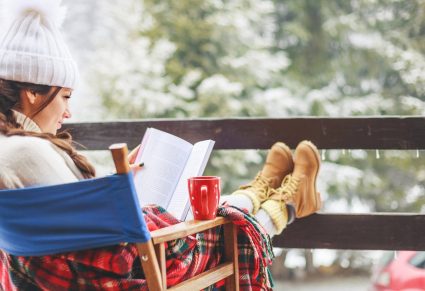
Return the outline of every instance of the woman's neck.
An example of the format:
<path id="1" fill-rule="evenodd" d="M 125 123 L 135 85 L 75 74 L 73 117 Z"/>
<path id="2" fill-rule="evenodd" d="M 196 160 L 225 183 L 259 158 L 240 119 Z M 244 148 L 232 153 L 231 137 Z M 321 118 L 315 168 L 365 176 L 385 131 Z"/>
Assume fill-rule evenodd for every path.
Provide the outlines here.
<path id="1" fill-rule="evenodd" d="M 24 130 L 29 131 L 37 132 L 41 132 L 41 130 L 39 126 L 29 117 L 24 114 L 23 113 L 16 110 L 12 110 L 14 114 L 14 116 L 17 122 L 21 125 Z"/>

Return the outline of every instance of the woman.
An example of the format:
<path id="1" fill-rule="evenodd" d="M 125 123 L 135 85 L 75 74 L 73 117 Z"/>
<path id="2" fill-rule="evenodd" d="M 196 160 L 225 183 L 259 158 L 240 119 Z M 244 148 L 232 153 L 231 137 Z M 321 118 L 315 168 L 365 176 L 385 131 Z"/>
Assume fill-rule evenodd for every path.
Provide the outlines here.
<path id="1" fill-rule="evenodd" d="M 0 189 L 65 183 L 95 177 L 95 170 L 85 157 L 79 154 L 73 146 L 71 136 L 67 133 L 57 133 L 65 119 L 72 117 L 68 104 L 77 81 L 78 71 L 58 28 L 65 14 L 58 1 L 10 0 L 3 8 L 7 10 L 10 20 L 2 27 L 6 29 L 0 42 Z M 265 166 L 254 181 L 224 198 L 223 202 L 245 210 L 234 214 L 250 222 L 262 241 L 268 241 L 267 235 L 279 234 L 290 220 L 315 212 L 320 206 L 320 198 L 315 188 L 315 182 L 319 166 L 318 152 L 310 142 L 303 142 L 296 148 L 294 160 L 290 151 L 283 143 L 276 143 L 269 152 Z M 143 287 L 142 275 L 137 257 L 137 251 L 133 245 L 124 244 L 99 249 L 53 256 L 35 257 L 16 257 L 1 253 L 2 270 L 0 279 L 3 289 L 37 289 L 103 289 L 118 290 Z M 193 251 L 198 242 L 192 237 L 181 241 L 188 246 L 186 250 Z M 205 269 L 217 262 L 221 257 L 217 255 L 205 262 Z M 175 257 L 171 256 L 166 259 L 169 265 L 180 263 Z M 161 213 L 144 210 L 148 218 Z M 177 283 L 180 279 L 177 272 L 174 279 L 167 282 Z M 134 160 L 137 149 L 130 154 L 130 161 Z M 178 269 L 191 267 L 180 264 Z M 246 282 L 251 286 L 256 278 Z M 249 214 L 255 215 L 260 225 Z M 205 233 L 200 236 L 210 235 Z"/>

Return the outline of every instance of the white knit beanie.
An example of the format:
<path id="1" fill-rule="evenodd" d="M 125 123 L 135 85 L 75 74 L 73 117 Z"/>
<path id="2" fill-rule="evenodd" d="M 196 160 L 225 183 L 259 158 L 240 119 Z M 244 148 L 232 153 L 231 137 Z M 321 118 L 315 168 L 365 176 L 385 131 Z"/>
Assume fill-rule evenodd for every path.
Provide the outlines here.
<path id="1" fill-rule="evenodd" d="M 2 10 L 3 14 L 2 17 L 4 21 L 0 27 L 0 78 L 8 80 L 69 88 L 74 89 L 78 79 L 78 68 L 69 51 L 64 41 L 61 33 L 59 29 L 64 19 L 67 10 L 61 6 L 61 0 L 3 0 Z"/>

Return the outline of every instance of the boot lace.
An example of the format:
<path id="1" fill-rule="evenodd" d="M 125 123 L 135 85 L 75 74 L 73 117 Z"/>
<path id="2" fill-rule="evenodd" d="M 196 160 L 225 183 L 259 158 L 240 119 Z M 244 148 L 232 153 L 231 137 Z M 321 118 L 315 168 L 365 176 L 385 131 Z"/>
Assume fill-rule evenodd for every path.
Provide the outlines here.
<path id="1" fill-rule="evenodd" d="M 297 192 L 300 179 L 291 175 L 286 175 L 282 183 L 281 187 L 280 187 L 276 189 L 270 189 L 270 199 L 283 202 L 281 206 L 283 207 L 285 204 L 293 202 L 295 193 Z"/>
<path id="2" fill-rule="evenodd" d="M 269 197 L 270 187 L 270 179 L 261 175 L 261 172 L 257 174 L 257 175 L 253 181 L 246 185 L 245 185 L 238 188 L 244 190 L 242 189 L 254 188 L 255 192 L 259 198 L 261 200 L 265 200 Z"/>

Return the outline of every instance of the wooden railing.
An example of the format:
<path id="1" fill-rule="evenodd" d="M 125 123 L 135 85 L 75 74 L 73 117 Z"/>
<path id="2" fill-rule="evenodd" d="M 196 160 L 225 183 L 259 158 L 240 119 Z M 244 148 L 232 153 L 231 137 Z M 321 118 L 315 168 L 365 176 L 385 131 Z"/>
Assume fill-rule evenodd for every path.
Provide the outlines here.
<path id="1" fill-rule="evenodd" d="M 275 141 L 283 141 L 293 149 L 301 140 L 309 139 L 320 149 L 383 149 L 418 150 L 425 149 L 425 117 L 364 117 L 342 118 L 313 118 L 251 119 L 242 118 L 234 119 L 191 119 L 179 120 L 173 119 L 66 124 L 65 129 L 71 130 L 75 140 L 91 150 L 106 150 L 111 143 L 125 142 L 131 147 L 136 147 L 147 127 L 154 127 L 172 133 L 192 142 L 210 138 L 216 141 L 215 149 L 268 149 Z M 282 235 L 273 238 L 273 244 L 277 247 L 382 250 L 425 250 L 425 236 L 421 234 L 425 228 L 425 215 L 417 214 L 385 213 L 370 213 L 366 214 L 317 214 L 298 220 L 286 228 Z"/>

